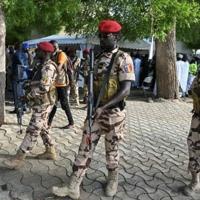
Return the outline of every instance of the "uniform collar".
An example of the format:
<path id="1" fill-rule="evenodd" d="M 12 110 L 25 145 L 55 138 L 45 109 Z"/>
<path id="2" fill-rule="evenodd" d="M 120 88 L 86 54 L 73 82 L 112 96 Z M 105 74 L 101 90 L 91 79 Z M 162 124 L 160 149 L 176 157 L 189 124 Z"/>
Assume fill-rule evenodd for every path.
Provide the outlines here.
<path id="1" fill-rule="evenodd" d="M 119 49 L 119 47 L 117 47 L 111 51 L 113 52 L 111 53 L 116 53 Z"/>
<path id="2" fill-rule="evenodd" d="M 44 64 L 47 64 L 51 62 L 51 59 L 49 59 L 45 61 Z"/>
<path id="3" fill-rule="evenodd" d="M 116 53 L 119 49 L 119 47 L 116 47 L 116 48 L 109 52 L 104 51 L 103 54 L 111 54 Z"/>

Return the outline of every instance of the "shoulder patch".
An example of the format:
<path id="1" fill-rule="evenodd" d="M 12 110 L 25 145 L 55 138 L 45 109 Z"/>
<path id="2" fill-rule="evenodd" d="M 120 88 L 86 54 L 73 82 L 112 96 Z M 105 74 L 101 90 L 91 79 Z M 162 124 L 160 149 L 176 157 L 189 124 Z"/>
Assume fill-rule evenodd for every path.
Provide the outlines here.
<path id="1" fill-rule="evenodd" d="M 125 65 L 124 64 L 123 70 L 125 73 L 129 73 L 133 72 L 133 68 L 131 64 L 130 63 Z"/>

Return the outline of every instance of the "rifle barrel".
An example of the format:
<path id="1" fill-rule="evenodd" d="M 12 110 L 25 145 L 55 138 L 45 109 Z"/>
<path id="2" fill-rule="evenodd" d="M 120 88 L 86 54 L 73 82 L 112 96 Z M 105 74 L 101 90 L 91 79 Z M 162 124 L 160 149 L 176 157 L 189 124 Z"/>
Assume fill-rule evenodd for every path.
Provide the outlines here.
<path id="1" fill-rule="evenodd" d="M 88 116 L 89 130 L 91 135 L 91 129 L 93 121 L 93 100 L 94 102 L 93 97 L 94 99 L 93 94 L 93 81 L 94 65 L 94 53 L 93 49 L 90 49 L 90 61 L 89 76 L 88 94 Z"/>

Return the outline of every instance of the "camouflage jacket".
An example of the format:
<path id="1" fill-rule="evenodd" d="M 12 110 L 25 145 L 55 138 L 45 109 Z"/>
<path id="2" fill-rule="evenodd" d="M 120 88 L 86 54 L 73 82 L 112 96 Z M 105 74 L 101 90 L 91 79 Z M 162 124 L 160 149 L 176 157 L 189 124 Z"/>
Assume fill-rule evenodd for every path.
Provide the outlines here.
<path id="1" fill-rule="evenodd" d="M 30 83 L 30 87 L 28 91 L 26 92 L 26 96 L 29 101 L 29 104 L 32 106 L 53 105 L 56 101 L 56 94 L 55 81 L 58 73 L 57 72 L 56 65 L 53 61 L 49 60 L 39 67 L 33 76 L 33 77 Z"/>
<path id="2" fill-rule="evenodd" d="M 81 66 L 82 64 L 82 70 L 84 78 L 87 78 L 89 73 L 88 74 L 89 68 L 89 58 L 84 58 L 84 60 L 83 58 L 81 62 L 82 62 Z"/>
<path id="3" fill-rule="evenodd" d="M 103 80 L 111 60 L 113 53 L 117 52 L 117 53 L 114 60 L 111 72 L 109 78 L 107 86 L 105 90 L 104 96 L 101 99 L 100 104 L 104 104 L 113 98 L 113 97 L 119 90 L 119 84 L 121 81 L 125 81 L 127 80 L 131 81 L 135 80 L 134 68 L 133 65 L 132 58 L 126 53 L 122 51 L 118 50 L 118 47 L 111 52 L 104 52 L 98 56 L 96 60 L 95 59 L 94 76 L 94 95 L 96 99 L 97 99 L 101 89 Z"/>

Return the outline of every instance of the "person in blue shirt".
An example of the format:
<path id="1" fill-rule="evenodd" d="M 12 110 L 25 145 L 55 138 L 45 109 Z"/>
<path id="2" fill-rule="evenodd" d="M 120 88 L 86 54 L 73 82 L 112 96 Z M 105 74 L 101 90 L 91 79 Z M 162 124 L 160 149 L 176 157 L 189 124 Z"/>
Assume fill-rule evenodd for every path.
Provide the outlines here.
<path id="1" fill-rule="evenodd" d="M 24 81 L 28 79 L 28 68 L 29 70 L 28 63 L 28 56 L 26 50 L 27 52 L 27 46 L 22 45 L 21 47 L 20 43 L 16 43 L 15 46 L 15 52 L 12 58 L 11 76 L 12 84 L 13 95 L 14 103 L 14 110 L 9 113 L 16 113 L 17 111 L 18 106 L 19 102 L 19 97 L 24 95 L 23 85 Z M 25 104 L 24 103 L 23 108 L 25 112 L 26 108 Z"/>

